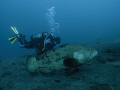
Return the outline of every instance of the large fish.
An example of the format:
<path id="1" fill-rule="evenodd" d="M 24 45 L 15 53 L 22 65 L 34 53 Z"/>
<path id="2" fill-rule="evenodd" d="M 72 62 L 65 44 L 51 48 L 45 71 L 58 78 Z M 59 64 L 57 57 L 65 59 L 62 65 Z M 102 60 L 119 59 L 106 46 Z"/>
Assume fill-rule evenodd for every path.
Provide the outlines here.
<path id="1" fill-rule="evenodd" d="M 30 73 L 34 73 L 35 71 L 39 69 L 40 72 L 45 73 L 49 73 L 57 70 L 61 70 L 73 68 L 79 66 L 80 66 L 86 63 L 96 56 L 97 55 L 97 51 L 91 48 L 78 43 L 74 43 L 72 44 L 68 44 L 62 45 L 52 50 L 47 51 L 41 54 L 37 57 L 33 56 L 29 56 L 27 59 L 27 62 L 28 70 Z"/>

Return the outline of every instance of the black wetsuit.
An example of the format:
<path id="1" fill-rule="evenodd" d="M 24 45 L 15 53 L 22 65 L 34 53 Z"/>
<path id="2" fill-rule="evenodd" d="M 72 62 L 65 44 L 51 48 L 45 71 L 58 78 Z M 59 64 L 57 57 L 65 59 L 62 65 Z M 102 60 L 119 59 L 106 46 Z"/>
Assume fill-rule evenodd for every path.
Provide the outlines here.
<path id="1" fill-rule="evenodd" d="M 19 39 L 18 38 L 20 46 L 20 47 L 25 48 L 29 48 L 27 49 L 34 48 L 35 48 L 35 50 L 37 53 L 38 54 L 44 51 L 51 49 L 53 49 L 54 46 L 56 46 L 56 44 L 54 40 L 55 37 L 53 35 L 46 32 L 45 32 L 41 34 L 33 35 L 31 37 L 31 41 L 27 42 L 25 39 L 25 37 L 21 35 Z"/>

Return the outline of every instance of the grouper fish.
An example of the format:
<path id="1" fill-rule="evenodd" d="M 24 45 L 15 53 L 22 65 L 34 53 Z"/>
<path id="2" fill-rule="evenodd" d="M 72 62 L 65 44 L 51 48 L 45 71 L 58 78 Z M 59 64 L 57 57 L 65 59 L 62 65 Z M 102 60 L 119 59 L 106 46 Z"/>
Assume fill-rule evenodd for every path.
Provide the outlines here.
<path id="1" fill-rule="evenodd" d="M 97 55 L 97 51 L 96 50 L 81 44 L 77 43 L 73 43 L 71 44 L 65 44 L 58 47 L 54 49 L 50 50 L 47 51 L 42 53 L 38 56 L 37 57 L 32 55 L 28 56 L 27 61 L 26 59 L 27 63 L 27 67 L 29 72 L 32 73 L 36 72 L 38 70 L 42 73 L 50 73 L 54 71 L 61 70 L 63 70 L 77 67 L 82 65 L 86 63 L 96 56 Z"/>

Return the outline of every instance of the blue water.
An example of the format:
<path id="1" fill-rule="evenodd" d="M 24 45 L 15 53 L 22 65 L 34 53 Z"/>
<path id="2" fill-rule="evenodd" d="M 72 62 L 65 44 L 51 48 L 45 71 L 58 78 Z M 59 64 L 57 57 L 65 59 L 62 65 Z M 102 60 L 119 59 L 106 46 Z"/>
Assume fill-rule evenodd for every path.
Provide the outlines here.
<path id="1" fill-rule="evenodd" d="M 76 43 L 76 42 L 85 44 L 84 43 L 97 40 L 97 39 L 106 38 L 112 37 L 120 35 L 120 0 L 0 0 L 0 51 L 0 59 L 9 59 L 17 56 L 28 55 L 34 52 L 35 52 L 34 49 L 31 50 L 20 48 L 18 42 L 13 43 L 15 44 L 11 44 L 8 40 L 8 38 L 14 35 L 14 33 L 11 29 L 10 27 L 12 26 L 17 28 L 18 32 L 23 34 L 26 35 L 26 38 L 29 42 L 30 38 L 29 40 L 30 35 L 45 32 L 49 32 L 51 31 L 51 27 L 49 21 L 52 19 L 49 19 L 46 15 L 46 13 L 50 14 L 49 13 L 48 9 L 54 7 L 54 14 L 55 12 L 53 19 L 55 25 L 55 23 L 59 24 L 59 27 L 55 28 L 57 26 L 53 25 L 54 29 L 54 34 L 61 37 L 61 44 L 70 43 Z"/>

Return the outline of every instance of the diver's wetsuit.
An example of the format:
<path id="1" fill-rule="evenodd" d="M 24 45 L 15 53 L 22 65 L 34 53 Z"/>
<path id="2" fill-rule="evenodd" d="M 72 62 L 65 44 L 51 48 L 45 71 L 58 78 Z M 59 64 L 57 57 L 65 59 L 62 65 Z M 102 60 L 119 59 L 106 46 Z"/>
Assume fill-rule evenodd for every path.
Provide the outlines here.
<path id="1" fill-rule="evenodd" d="M 37 53 L 38 54 L 44 51 L 51 49 L 53 49 L 54 45 L 55 47 L 56 45 L 54 38 L 55 38 L 53 35 L 46 32 L 45 32 L 41 34 L 33 35 L 31 37 L 31 41 L 28 42 L 26 41 L 24 36 L 22 34 L 19 39 L 18 37 L 20 47 L 23 48 L 29 48 L 27 49 L 31 48 L 35 48 L 35 50 Z"/>

